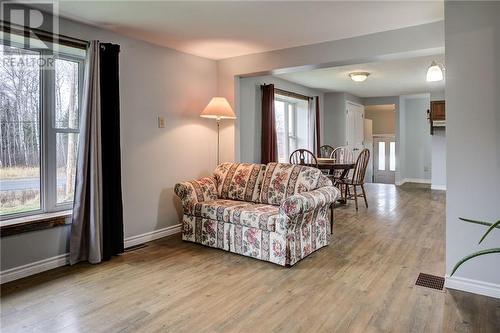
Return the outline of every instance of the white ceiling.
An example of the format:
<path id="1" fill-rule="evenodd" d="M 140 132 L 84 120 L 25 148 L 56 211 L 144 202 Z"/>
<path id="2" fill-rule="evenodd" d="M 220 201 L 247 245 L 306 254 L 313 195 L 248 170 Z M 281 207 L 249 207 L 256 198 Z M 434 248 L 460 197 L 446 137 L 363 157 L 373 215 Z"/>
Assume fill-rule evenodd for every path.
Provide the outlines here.
<path id="1" fill-rule="evenodd" d="M 254 53 L 352 37 L 444 20 L 443 1 L 350 1 L 328 1 L 324 2 L 304 1 L 274 1 L 268 2 L 246 1 L 199 2 L 187 1 L 75 1 L 61 0 L 59 4 L 59 11 L 62 16 L 112 30 L 122 34 L 211 59 L 220 59 Z"/>
<path id="2" fill-rule="evenodd" d="M 312 88 L 333 92 L 346 92 L 361 97 L 394 96 L 444 90 L 445 84 L 444 80 L 439 82 L 426 82 L 426 72 L 432 61 L 435 60 L 440 63 L 444 63 L 444 55 L 434 55 L 422 57 L 354 65 L 336 67 L 277 75 L 276 76 L 286 80 Z M 370 72 L 368 79 L 364 82 L 353 82 L 349 77 L 350 72 Z"/>

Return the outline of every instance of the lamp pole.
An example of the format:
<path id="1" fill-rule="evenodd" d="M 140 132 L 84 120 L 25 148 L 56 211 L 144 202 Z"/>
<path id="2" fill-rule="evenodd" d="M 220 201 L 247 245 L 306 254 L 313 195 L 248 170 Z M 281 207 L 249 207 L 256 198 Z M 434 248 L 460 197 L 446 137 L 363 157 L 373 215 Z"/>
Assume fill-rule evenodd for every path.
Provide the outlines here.
<path id="1" fill-rule="evenodd" d="M 217 166 L 219 165 L 220 161 L 219 153 L 220 149 L 219 147 L 220 139 L 220 132 L 219 134 L 220 128 L 220 117 L 218 117 L 216 118 L 217 126 Z"/>

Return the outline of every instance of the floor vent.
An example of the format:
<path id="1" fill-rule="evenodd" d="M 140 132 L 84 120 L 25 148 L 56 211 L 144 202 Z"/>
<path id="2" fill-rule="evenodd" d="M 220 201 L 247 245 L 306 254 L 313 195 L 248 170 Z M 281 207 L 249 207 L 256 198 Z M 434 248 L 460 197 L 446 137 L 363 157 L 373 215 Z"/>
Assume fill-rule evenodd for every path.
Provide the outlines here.
<path id="1" fill-rule="evenodd" d="M 147 244 L 143 243 L 144 244 L 140 244 L 129 247 L 124 250 L 124 252 L 129 252 L 144 248 L 148 246 Z"/>
<path id="2" fill-rule="evenodd" d="M 443 290 L 444 284 L 445 279 L 443 277 L 422 273 L 420 273 L 415 284 L 416 285 L 433 289 L 439 290 Z"/>

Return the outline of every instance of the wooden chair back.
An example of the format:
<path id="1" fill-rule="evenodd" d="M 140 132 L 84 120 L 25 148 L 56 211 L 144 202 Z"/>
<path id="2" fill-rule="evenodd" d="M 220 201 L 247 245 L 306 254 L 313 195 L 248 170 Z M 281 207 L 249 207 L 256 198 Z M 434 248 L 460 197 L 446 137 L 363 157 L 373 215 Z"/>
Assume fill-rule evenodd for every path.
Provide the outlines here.
<path id="1" fill-rule="evenodd" d="M 319 156 L 321 158 L 330 158 L 332 153 L 335 149 L 335 148 L 329 145 L 324 145 L 320 147 Z"/>
<path id="2" fill-rule="evenodd" d="M 306 165 L 313 166 L 317 168 L 318 167 L 318 163 L 316 158 L 312 152 L 308 150 L 304 149 L 296 149 L 290 156 L 289 160 L 291 164 Z"/>
<path id="3" fill-rule="evenodd" d="M 355 184 L 364 184 L 364 178 L 366 173 L 366 169 L 370 158 L 370 151 L 367 149 L 363 149 L 360 153 L 357 159 L 355 167 L 353 172 L 352 179 L 352 183 Z"/>
<path id="4" fill-rule="evenodd" d="M 346 147 L 336 147 L 332 152 L 330 156 L 330 158 L 334 159 L 337 163 L 352 163 L 353 159 L 353 152 Z"/>

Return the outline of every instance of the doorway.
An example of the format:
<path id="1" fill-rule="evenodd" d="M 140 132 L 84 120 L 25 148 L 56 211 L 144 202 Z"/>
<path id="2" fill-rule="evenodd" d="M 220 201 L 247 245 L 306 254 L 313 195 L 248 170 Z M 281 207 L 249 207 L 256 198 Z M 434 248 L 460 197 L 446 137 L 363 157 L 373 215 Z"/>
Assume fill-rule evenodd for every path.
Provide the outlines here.
<path id="1" fill-rule="evenodd" d="M 373 162 L 374 168 L 373 172 L 374 182 L 377 183 L 395 184 L 396 158 L 396 141 L 394 136 L 374 136 L 374 157 Z"/>

